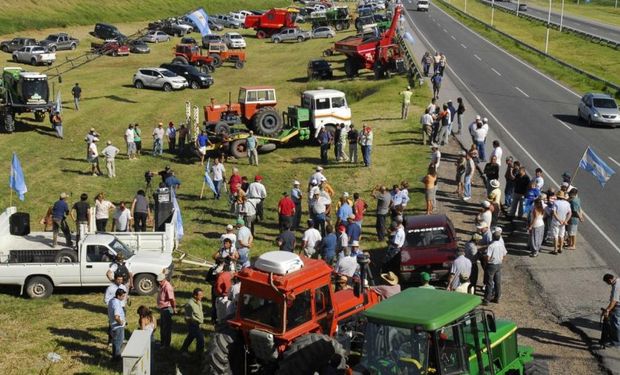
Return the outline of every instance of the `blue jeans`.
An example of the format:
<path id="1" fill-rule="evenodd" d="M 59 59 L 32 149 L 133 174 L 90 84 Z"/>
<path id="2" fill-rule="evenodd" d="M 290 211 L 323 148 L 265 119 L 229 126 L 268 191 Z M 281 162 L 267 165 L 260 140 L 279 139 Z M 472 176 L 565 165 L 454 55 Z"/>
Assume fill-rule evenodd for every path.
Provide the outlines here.
<path id="1" fill-rule="evenodd" d="M 486 161 L 485 147 L 485 143 L 484 141 L 480 142 L 481 141 L 476 141 L 476 145 L 478 152 L 480 161 Z"/>
<path id="2" fill-rule="evenodd" d="M 223 180 L 213 180 L 216 192 L 214 193 L 215 199 L 220 199 L 221 193 L 221 185 L 222 187 Z"/>
<path id="3" fill-rule="evenodd" d="M 485 270 L 485 294 L 484 301 L 491 301 L 491 299 L 499 301 L 501 294 L 501 265 L 492 264 L 488 264 Z"/>
<path id="4" fill-rule="evenodd" d="M 324 213 L 319 213 L 321 214 L 315 214 L 313 219 L 314 223 L 314 227 L 321 232 L 321 234 L 324 238 L 325 234 L 325 224 L 326 218 Z"/>
<path id="5" fill-rule="evenodd" d="M 200 326 L 197 322 L 192 321 L 187 324 L 188 329 L 188 333 L 182 345 L 181 350 L 182 352 L 187 351 L 192 342 L 196 339 L 196 353 L 200 354 L 204 352 L 205 341 L 203 332 L 201 331 Z"/>
<path id="6" fill-rule="evenodd" d="M 119 358 L 121 355 L 121 350 L 122 346 L 125 336 L 124 331 L 124 327 L 117 327 L 111 331 L 112 337 L 112 357 L 115 358 Z"/>
<path id="7" fill-rule="evenodd" d="M 504 204 L 506 207 L 510 207 L 512 205 L 514 188 L 514 183 L 512 182 L 507 182 L 504 191 Z"/>
<path id="8" fill-rule="evenodd" d="M 370 145 L 366 146 L 362 146 L 362 153 L 363 159 L 365 166 L 369 167 L 371 164 L 371 154 L 372 146 Z"/>
<path id="9" fill-rule="evenodd" d="M 154 140 L 153 149 L 153 156 L 157 156 L 162 155 L 163 151 L 162 148 L 162 144 L 160 139 L 156 139 Z"/>
<path id="10" fill-rule="evenodd" d="M 612 335 L 613 344 L 616 346 L 620 346 L 620 307 L 618 306 L 617 305 L 611 313 L 609 317 L 612 328 L 611 337 Z"/>
<path id="11" fill-rule="evenodd" d="M 470 175 L 465 175 L 464 178 L 464 197 L 471 198 L 471 184 L 472 176 Z"/>

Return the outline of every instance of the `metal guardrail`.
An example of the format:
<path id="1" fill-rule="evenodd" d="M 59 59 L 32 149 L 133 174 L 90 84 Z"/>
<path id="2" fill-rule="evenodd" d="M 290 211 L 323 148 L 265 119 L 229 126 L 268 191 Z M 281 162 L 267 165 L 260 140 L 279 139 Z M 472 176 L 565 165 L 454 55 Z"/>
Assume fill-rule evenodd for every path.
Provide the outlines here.
<path id="1" fill-rule="evenodd" d="M 620 41 L 617 41 L 583 31 L 566 25 L 562 25 L 561 30 L 563 32 L 576 35 L 592 42 L 615 49 L 620 49 Z M 547 19 L 531 15 L 523 11 L 518 12 L 514 10 L 507 8 L 502 5 L 496 5 L 495 8 L 503 12 L 515 15 L 522 18 L 535 22 L 541 23 L 545 25 L 547 24 Z M 550 22 L 549 23 L 549 27 L 560 31 L 560 23 Z M 487 0 L 480 0 L 481 3 L 488 6 L 492 6 L 492 2 Z"/>
<path id="2" fill-rule="evenodd" d="M 399 30 L 396 34 L 396 41 L 400 48 L 401 48 L 405 64 L 407 67 L 407 73 L 409 82 L 412 87 L 419 86 L 423 85 L 423 80 L 420 68 L 417 64 L 414 54 L 411 51 L 405 40 Z"/>
<path id="3" fill-rule="evenodd" d="M 565 62 L 534 47 L 494 27 L 489 24 L 470 15 L 443 0 L 437 0 L 448 8 L 468 18 L 481 24 L 487 28 L 492 30 L 513 41 L 519 45 L 537 54 L 554 61 L 559 64 L 576 72 L 592 80 L 600 83 L 604 85 L 600 90 L 607 91 L 611 91 L 616 98 L 620 98 L 620 85 L 613 83 Z"/>

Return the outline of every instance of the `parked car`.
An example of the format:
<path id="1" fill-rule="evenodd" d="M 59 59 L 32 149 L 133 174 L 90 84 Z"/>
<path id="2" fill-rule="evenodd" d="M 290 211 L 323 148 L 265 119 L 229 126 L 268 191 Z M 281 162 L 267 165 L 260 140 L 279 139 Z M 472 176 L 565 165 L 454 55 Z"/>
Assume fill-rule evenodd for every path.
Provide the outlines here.
<path id="1" fill-rule="evenodd" d="M 162 89 L 164 91 L 169 92 L 173 90 L 179 90 L 188 87 L 188 81 L 183 77 L 181 77 L 167 69 L 159 68 L 141 68 L 133 75 L 133 84 L 135 88 L 141 89 L 146 87 Z"/>
<path id="2" fill-rule="evenodd" d="M 244 14 L 232 12 L 230 12 L 229 15 L 236 21 L 237 21 L 242 24 L 245 22 L 246 15 Z"/>
<path id="3" fill-rule="evenodd" d="M 198 43 L 195 38 L 191 37 L 183 37 L 180 42 L 180 44 L 191 44 L 198 45 Z"/>
<path id="4" fill-rule="evenodd" d="M 4 52 L 11 53 L 25 46 L 32 46 L 37 44 L 36 40 L 32 38 L 27 38 L 19 37 L 8 41 L 4 41 L 0 43 L 0 49 Z"/>
<path id="5" fill-rule="evenodd" d="M 211 17 L 214 21 L 214 22 L 218 23 L 224 27 L 237 29 L 241 27 L 242 23 L 234 19 L 229 15 L 216 15 Z"/>
<path id="6" fill-rule="evenodd" d="M 210 18 L 208 20 L 208 25 L 211 31 L 222 31 L 224 28 L 225 27 L 220 24 L 215 22 Z"/>
<path id="7" fill-rule="evenodd" d="M 140 54 L 145 54 L 150 53 L 150 49 L 147 44 L 143 41 L 139 39 L 134 39 L 136 40 L 131 40 L 128 44 L 129 49 L 131 53 Z"/>
<path id="8" fill-rule="evenodd" d="M 107 40 L 103 43 L 91 43 L 91 50 L 96 53 L 117 57 L 118 56 L 128 56 L 130 52 L 130 49 L 128 45 L 120 43 L 116 40 L 112 39 L 113 40 Z"/>
<path id="9" fill-rule="evenodd" d="M 233 32 L 229 32 L 224 34 L 222 38 L 222 42 L 223 42 L 230 48 L 246 48 L 246 42 L 244 38 L 239 33 Z"/>
<path id="10" fill-rule="evenodd" d="M 526 3 L 520 3 L 518 9 L 520 11 L 527 11 L 528 9 L 528 7 Z"/>
<path id="11" fill-rule="evenodd" d="M 94 31 L 89 34 L 100 39 L 107 40 L 115 39 L 121 42 L 126 41 L 127 37 L 119 31 L 117 27 L 109 24 L 97 23 L 95 26 Z"/>
<path id="12" fill-rule="evenodd" d="M 271 39 L 273 43 L 278 43 L 286 41 L 291 41 L 302 42 L 307 40 L 311 38 L 312 36 L 310 31 L 305 31 L 298 28 L 286 28 L 278 33 L 272 35 Z"/>
<path id="13" fill-rule="evenodd" d="M 25 46 L 13 52 L 12 57 L 13 62 L 20 62 L 27 63 L 33 65 L 51 65 L 56 59 L 56 55 L 52 52 L 48 52 L 46 48 L 39 46 Z"/>
<path id="14" fill-rule="evenodd" d="M 428 12 L 429 10 L 429 0 L 417 0 L 417 6 L 416 10 L 419 11 L 424 11 Z"/>
<path id="15" fill-rule="evenodd" d="M 309 61 L 307 71 L 307 76 L 309 81 L 312 80 L 317 79 L 321 80 L 326 79 L 333 79 L 333 71 L 330 64 L 324 59 L 314 59 Z"/>
<path id="16" fill-rule="evenodd" d="M 171 37 L 171 36 L 164 32 L 163 31 L 151 30 L 144 36 L 141 39 L 146 42 L 154 43 L 165 42 L 170 41 Z"/>
<path id="17" fill-rule="evenodd" d="M 610 95 L 601 93 L 587 93 L 581 99 L 578 106 L 578 118 L 587 121 L 588 126 L 599 125 L 605 125 L 615 127 L 620 126 L 620 112 L 617 103 Z"/>
<path id="18" fill-rule="evenodd" d="M 65 33 L 49 34 L 46 39 L 38 42 L 38 46 L 39 45 L 48 49 L 49 51 L 54 52 L 58 50 L 75 50 L 79 44 L 79 40 L 70 36 Z"/>
<path id="19" fill-rule="evenodd" d="M 221 36 L 217 34 L 209 34 L 202 37 L 202 44 L 203 48 L 209 48 L 209 44 L 214 43 L 222 43 L 222 36 Z"/>
<path id="20" fill-rule="evenodd" d="M 312 38 L 334 38 L 336 34 L 336 32 L 334 28 L 330 26 L 323 26 L 315 28 L 312 32 Z"/>
<path id="21" fill-rule="evenodd" d="M 214 80 L 212 76 L 207 73 L 199 71 L 197 68 L 192 65 L 184 64 L 178 64 L 167 63 L 159 65 L 160 67 L 168 70 L 180 76 L 185 78 L 188 82 L 189 87 L 193 89 L 208 88 L 214 84 Z"/>
<path id="22" fill-rule="evenodd" d="M 174 22 L 170 20 L 159 20 L 148 24 L 148 29 L 152 31 L 155 30 L 162 31 L 169 35 L 174 36 L 183 36 L 187 34 L 190 28 L 186 25 L 179 24 L 178 22 Z"/>

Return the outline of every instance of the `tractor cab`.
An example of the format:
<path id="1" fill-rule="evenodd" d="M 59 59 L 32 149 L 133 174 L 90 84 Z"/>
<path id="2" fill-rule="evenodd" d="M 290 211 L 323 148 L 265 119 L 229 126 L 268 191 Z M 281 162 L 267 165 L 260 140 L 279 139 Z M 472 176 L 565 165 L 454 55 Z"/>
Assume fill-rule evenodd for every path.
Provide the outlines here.
<path id="1" fill-rule="evenodd" d="M 4 68 L 2 77 L 5 84 L 4 90 L 10 95 L 14 104 L 28 106 L 47 105 L 49 97 L 49 89 L 47 75 L 33 72 L 26 72 L 21 68 Z"/>
<path id="2" fill-rule="evenodd" d="M 473 374 L 503 374 L 513 370 L 517 373 L 521 373 L 526 364 L 532 361 L 532 348 L 517 346 L 516 325 L 511 321 L 495 321 L 493 312 L 478 308 L 481 302 L 478 296 L 445 291 L 416 288 L 410 288 L 386 300 L 365 312 L 367 323 L 363 353 L 360 363 L 355 369 L 354 374 Z"/>
<path id="3" fill-rule="evenodd" d="M 312 127 L 317 130 L 325 126 L 331 131 L 335 133 L 335 127 L 340 124 L 345 124 L 347 130 L 351 123 L 351 110 L 347 102 L 345 93 L 341 91 L 329 89 L 324 89 L 320 90 L 308 90 L 303 92 L 301 99 L 301 107 L 306 108 L 310 110 L 310 119 L 312 123 Z"/>
<path id="4" fill-rule="evenodd" d="M 200 47 L 196 44 L 178 44 L 175 48 L 175 54 L 178 56 L 182 55 L 183 56 L 202 55 L 202 51 Z"/>
<path id="5" fill-rule="evenodd" d="M 276 92 L 274 87 L 264 86 L 256 86 L 254 87 L 241 87 L 239 91 L 238 101 L 241 107 L 242 116 L 247 120 L 251 120 L 254 114 L 264 107 L 274 107 L 277 105 Z"/>

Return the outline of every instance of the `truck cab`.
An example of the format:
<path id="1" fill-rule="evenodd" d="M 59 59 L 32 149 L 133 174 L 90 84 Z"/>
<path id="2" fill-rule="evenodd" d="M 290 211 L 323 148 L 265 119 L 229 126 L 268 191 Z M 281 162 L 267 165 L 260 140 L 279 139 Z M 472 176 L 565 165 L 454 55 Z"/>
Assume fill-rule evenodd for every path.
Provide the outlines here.
<path id="1" fill-rule="evenodd" d="M 301 107 L 310 109 L 310 118 L 313 128 L 317 130 L 323 127 L 333 127 L 334 132 L 337 125 L 344 124 L 347 129 L 351 124 L 351 110 L 347 102 L 345 93 L 341 91 L 329 89 L 321 90 L 310 90 L 303 92 L 301 100 Z"/>

